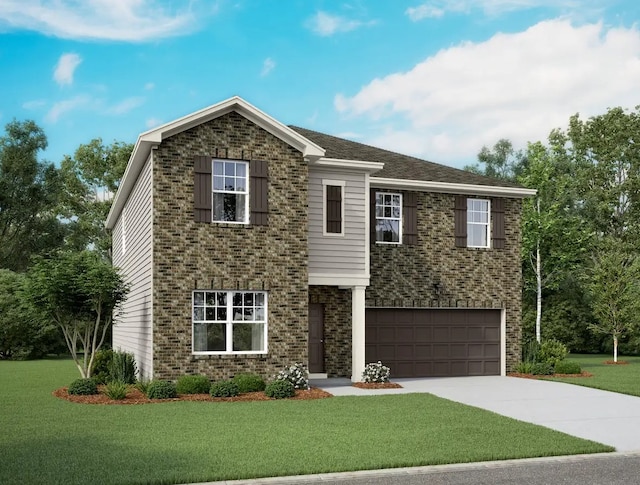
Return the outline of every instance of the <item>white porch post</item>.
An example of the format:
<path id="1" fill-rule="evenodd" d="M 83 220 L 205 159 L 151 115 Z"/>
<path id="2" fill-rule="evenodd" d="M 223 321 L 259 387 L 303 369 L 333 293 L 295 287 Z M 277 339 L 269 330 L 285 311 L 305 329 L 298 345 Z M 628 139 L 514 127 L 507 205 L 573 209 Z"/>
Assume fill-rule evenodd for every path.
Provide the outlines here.
<path id="1" fill-rule="evenodd" d="M 354 286 L 352 289 L 352 373 L 351 378 L 352 382 L 357 382 L 362 380 L 362 372 L 364 371 L 365 361 L 365 286 Z"/>

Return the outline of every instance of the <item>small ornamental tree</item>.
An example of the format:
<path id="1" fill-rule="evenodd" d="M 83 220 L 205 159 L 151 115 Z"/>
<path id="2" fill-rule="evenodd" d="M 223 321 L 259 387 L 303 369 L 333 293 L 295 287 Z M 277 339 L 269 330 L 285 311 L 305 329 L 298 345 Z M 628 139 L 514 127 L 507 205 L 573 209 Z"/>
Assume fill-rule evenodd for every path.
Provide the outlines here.
<path id="1" fill-rule="evenodd" d="M 95 253 L 87 250 L 75 253 L 59 253 L 47 259 L 37 258 L 28 273 L 27 293 L 45 317 L 50 319 L 60 327 L 71 355 L 83 378 L 91 378 L 91 370 L 95 354 L 103 344 L 108 329 L 114 322 L 115 313 L 127 294 L 128 288 L 114 268 Z"/>
<path id="2" fill-rule="evenodd" d="M 637 331 L 637 317 L 640 312 L 640 261 L 631 251 L 627 251 L 619 245 L 608 244 L 606 248 L 601 249 L 594 258 L 594 263 L 588 275 L 589 279 L 587 284 L 592 300 L 592 307 L 596 322 L 590 326 L 593 332 L 610 335 L 613 340 L 613 361 L 617 362 L 619 340 L 623 335 Z"/>

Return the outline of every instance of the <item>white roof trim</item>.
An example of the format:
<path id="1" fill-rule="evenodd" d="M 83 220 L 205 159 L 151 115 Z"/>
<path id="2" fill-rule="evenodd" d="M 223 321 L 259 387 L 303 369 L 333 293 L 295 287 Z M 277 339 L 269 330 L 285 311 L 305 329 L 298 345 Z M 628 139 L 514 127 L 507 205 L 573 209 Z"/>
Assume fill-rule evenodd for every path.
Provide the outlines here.
<path id="1" fill-rule="evenodd" d="M 370 173 L 376 172 L 380 170 L 384 167 L 384 163 L 356 160 L 352 160 L 328 158 L 321 157 L 323 158 L 318 159 L 312 163 L 312 166 L 334 168 L 349 169 L 363 171 Z"/>
<path id="2" fill-rule="evenodd" d="M 519 198 L 530 197 L 535 196 L 537 192 L 535 189 L 530 189 L 518 187 L 487 186 L 482 185 L 414 180 L 371 177 L 370 182 L 371 187 L 398 189 L 402 188 L 422 191 L 446 193 L 495 196 Z"/>
<path id="3" fill-rule="evenodd" d="M 140 134 L 135 145 L 106 221 L 106 228 L 112 229 L 143 167 L 151 152 L 152 148 L 162 142 L 166 138 L 231 112 L 235 111 L 265 130 L 301 152 L 304 158 L 312 162 L 324 156 L 325 150 L 285 125 L 268 115 L 238 96 L 235 96 L 226 100 Z"/>

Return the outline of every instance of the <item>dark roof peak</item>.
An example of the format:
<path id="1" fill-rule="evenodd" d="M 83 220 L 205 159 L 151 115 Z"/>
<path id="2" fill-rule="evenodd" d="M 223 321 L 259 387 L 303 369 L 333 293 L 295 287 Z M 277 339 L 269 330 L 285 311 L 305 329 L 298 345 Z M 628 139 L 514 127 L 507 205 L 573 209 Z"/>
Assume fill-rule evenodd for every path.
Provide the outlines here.
<path id="1" fill-rule="evenodd" d="M 374 177 L 413 180 L 419 180 L 450 183 L 506 187 L 520 187 L 519 185 L 508 181 L 477 174 L 464 170 L 432 162 L 380 148 L 291 125 L 289 127 L 325 150 L 327 158 L 381 162 L 385 164 L 383 169 L 373 175 Z"/>

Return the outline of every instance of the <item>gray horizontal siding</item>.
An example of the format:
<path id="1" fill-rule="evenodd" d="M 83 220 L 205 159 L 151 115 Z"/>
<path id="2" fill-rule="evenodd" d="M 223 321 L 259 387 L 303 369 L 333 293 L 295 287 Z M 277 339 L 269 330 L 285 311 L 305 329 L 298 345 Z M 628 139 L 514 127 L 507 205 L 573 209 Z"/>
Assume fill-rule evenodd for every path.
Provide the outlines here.
<path id="1" fill-rule="evenodd" d="M 367 274 L 366 258 L 366 190 L 365 175 L 363 174 L 318 169 L 312 168 L 310 172 L 309 195 L 309 274 L 343 274 L 351 276 Z M 343 226 L 344 236 L 323 236 L 323 179 L 329 180 L 344 181 L 343 195 L 344 203 Z"/>
<path id="2" fill-rule="evenodd" d="M 118 267 L 126 282 L 130 284 L 130 291 L 122 307 L 122 312 L 113 331 L 113 348 L 133 353 L 141 375 L 148 378 L 152 377 L 152 219 L 152 163 L 148 159 L 133 189 L 113 230 L 113 265 Z M 123 251 L 123 218 L 126 243 L 126 250 Z"/>

